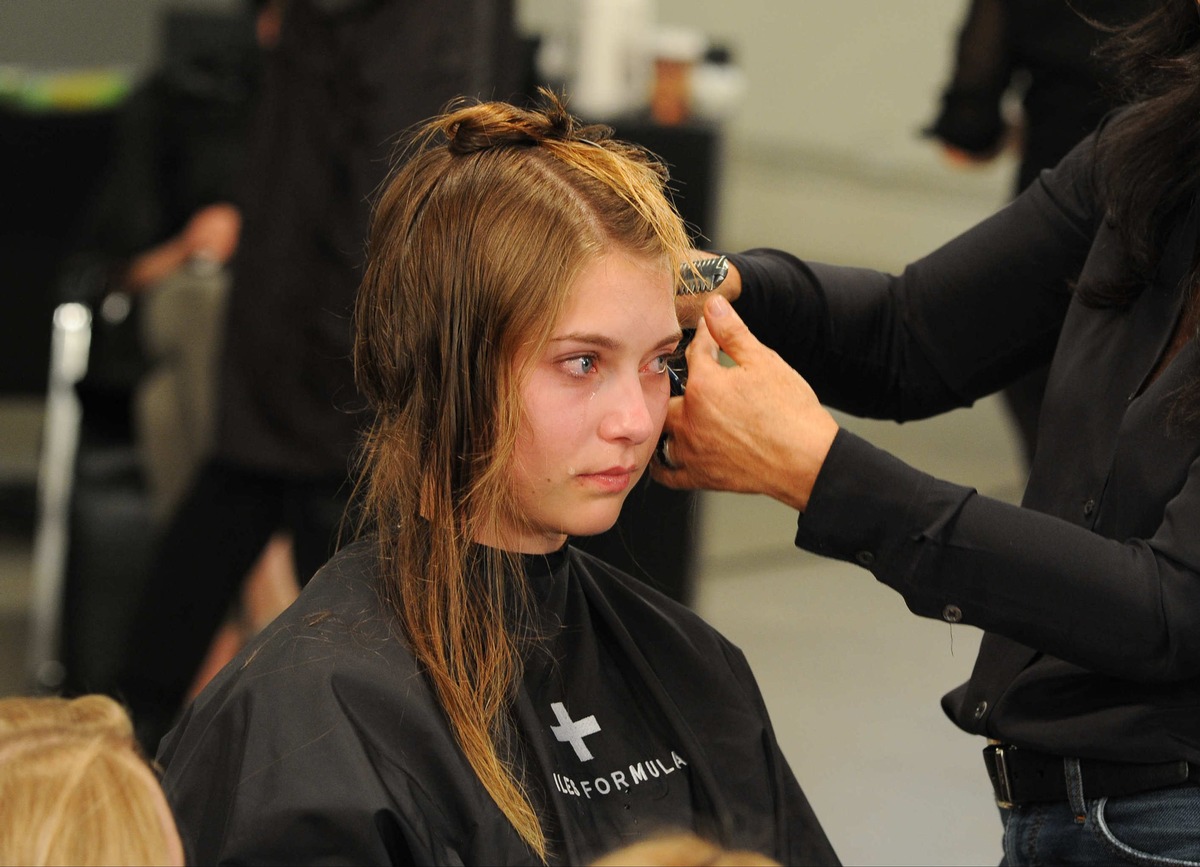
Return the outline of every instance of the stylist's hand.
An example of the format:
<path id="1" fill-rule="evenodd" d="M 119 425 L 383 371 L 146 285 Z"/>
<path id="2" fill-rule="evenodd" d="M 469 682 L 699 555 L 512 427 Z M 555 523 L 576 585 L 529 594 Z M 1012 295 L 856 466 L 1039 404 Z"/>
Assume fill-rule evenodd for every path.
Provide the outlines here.
<path id="1" fill-rule="evenodd" d="M 240 210 L 234 205 L 227 203 L 216 203 L 200 209 L 191 218 L 181 234 L 190 256 L 202 256 L 223 265 L 231 259 L 238 246 L 242 221 Z"/>
<path id="2" fill-rule="evenodd" d="M 200 209 L 190 219 L 182 231 L 166 241 L 133 257 L 120 279 L 121 288 L 130 292 L 140 292 L 149 288 L 186 265 L 191 260 L 202 259 L 222 265 L 230 259 L 237 248 L 241 225 L 240 211 L 233 204 L 217 203 Z"/>
<path id="3" fill-rule="evenodd" d="M 655 461 L 651 473 L 657 481 L 671 488 L 694 488 L 766 494 L 801 511 L 806 510 L 812 487 L 838 430 L 837 422 L 820 404 L 809 384 L 773 351 L 759 343 L 723 296 L 710 296 L 704 305 L 704 316 L 686 353 L 689 371 L 686 395 L 670 401 L 664 430 L 669 438 L 667 450 L 673 469 Z M 720 365 L 718 349 L 722 350 L 738 365 L 731 368 Z"/>

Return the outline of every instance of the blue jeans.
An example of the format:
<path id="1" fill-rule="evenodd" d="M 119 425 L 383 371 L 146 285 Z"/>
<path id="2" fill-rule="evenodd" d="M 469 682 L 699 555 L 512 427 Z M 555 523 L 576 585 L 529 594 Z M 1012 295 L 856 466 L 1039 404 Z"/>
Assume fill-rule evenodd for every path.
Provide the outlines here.
<path id="1" fill-rule="evenodd" d="M 1004 856 L 1000 867 L 1020 867 L 1024 865 L 1181 865 L 1200 865 L 1200 785 L 1184 785 L 1127 796 L 1084 800 L 1076 771 L 1073 779 L 1068 759 L 1067 778 L 1071 801 L 1026 804 L 1000 810 L 1004 825 Z"/>

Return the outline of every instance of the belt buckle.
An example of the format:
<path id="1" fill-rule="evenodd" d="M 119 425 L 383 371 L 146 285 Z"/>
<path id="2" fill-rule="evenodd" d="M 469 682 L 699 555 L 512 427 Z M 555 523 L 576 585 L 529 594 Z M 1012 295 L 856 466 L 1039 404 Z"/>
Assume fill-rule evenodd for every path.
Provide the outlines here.
<path id="1" fill-rule="evenodd" d="M 1014 807 L 1011 782 L 1009 776 L 1006 752 L 1009 748 L 1001 744 L 993 747 L 992 754 L 995 777 L 996 799 L 998 807 L 1005 809 L 1010 809 Z"/>

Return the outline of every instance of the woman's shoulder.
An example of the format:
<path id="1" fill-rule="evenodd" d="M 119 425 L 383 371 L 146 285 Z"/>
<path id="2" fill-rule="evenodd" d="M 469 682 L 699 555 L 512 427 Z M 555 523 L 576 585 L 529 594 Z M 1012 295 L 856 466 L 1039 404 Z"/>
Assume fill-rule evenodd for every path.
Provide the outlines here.
<path id="1" fill-rule="evenodd" d="M 344 729 L 356 738 L 374 728 L 362 725 L 363 717 L 383 718 L 398 707 L 408 711 L 433 702 L 395 619 L 379 593 L 378 558 L 370 542 L 357 542 L 337 553 L 308 583 L 294 603 L 245 647 L 202 691 L 164 743 L 164 758 L 170 759 L 184 743 L 188 750 L 233 737 L 249 742 L 268 741 L 278 745 Z"/>
<path id="2" fill-rule="evenodd" d="M 690 651 L 711 662 L 715 653 L 720 654 L 739 674 L 746 670 L 743 655 L 736 646 L 692 609 L 655 588 L 585 551 L 571 547 L 569 551 L 572 566 L 589 592 L 593 606 L 608 611 L 613 618 L 620 621 L 624 631 L 636 643 L 654 649 L 670 648 L 671 653 Z"/>
<path id="3" fill-rule="evenodd" d="M 397 620 L 379 594 L 379 560 L 371 542 L 348 545 L 314 576 L 297 600 L 209 684 L 164 741 L 158 758 L 165 767 L 163 784 L 195 863 L 311 863 L 319 852 L 338 851 L 348 863 L 387 863 L 395 847 L 423 847 L 452 833 L 443 814 L 424 811 L 444 799 L 483 815 L 488 799 L 459 752 L 439 705 L 401 635 Z"/>
<path id="4" fill-rule="evenodd" d="M 333 556 L 310 580 L 294 603 L 258 635 L 226 670 L 231 673 L 244 672 L 251 681 L 258 681 L 270 671 L 302 676 L 304 667 L 309 665 L 334 670 L 348 666 L 394 666 L 412 660 L 395 616 L 382 597 L 378 553 L 371 539 L 349 544 Z"/>

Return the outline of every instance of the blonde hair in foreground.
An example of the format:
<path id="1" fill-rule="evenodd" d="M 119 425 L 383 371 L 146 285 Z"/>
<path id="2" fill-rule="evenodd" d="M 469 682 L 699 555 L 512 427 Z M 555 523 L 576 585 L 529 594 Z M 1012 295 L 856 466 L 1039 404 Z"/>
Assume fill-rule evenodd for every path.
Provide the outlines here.
<path id="1" fill-rule="evenodd" d="M 729 850 L 688 832 L 678 832 L 650 838 L 615 850 L 591 862 L 592 867 L 780 867 L 779 862 L 759 853 L 746 850 Z"/>
<path id="2" fill-rule="evenodd" d="M 0 865 L 159 865 L 183 863 L 180 843 L 154 774 L 138 752 L 129 717 L 120 705 L 105 696 L 93 695 L 75 699 L 14 697 L 0 701 Z"/>
<path id="3" fill-rule="evenodd" d="M 502 103 L 461 104 L 420 129 L 403 163 L 384 187 L 373 217 L 366 269 L 356 308 L 355 374 L 377 417 L 365 441 L 361 468 L 367 518 L 378 534 L 386 597 L 398 613 L 411 648 L 427 673 L 459 743 L 478 778 L 527 844 L 544 861 L 548 848 L 539 817 L 508 757 L 509 711 L 519 677 L 526 591 L 518 557 L 471 547 L 476 538 L 501 538 L 499 528 L 521 525 L 510 483 L 511 463 L 522 410 L 519 394 L 527 363 L 541 353 L 580 272 L 596 258 L 617 249 L 659 261 L 673 272 L 686 253 L 687 234 L 666 193 L 666 172 L 659 162 L 638 147 L 612 140 L 608 128 L 580 125 L 553 94 L 543 90 L 543 107 L 529 110 Z"/>

